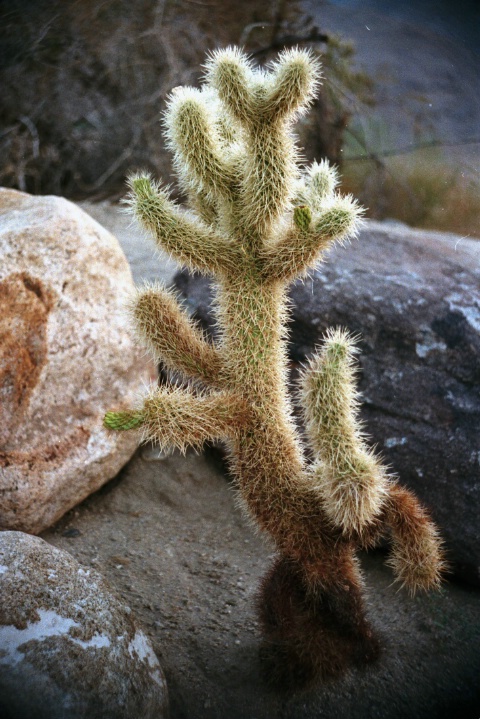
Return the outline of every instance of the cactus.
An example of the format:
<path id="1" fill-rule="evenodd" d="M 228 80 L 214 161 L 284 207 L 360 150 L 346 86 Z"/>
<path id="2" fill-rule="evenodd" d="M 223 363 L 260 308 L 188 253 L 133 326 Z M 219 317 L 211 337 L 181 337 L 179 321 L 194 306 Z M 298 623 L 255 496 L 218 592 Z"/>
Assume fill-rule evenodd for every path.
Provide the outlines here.
<path id="1" fill-rule="evenodd" d="M 105 425 L 114 430 L 141 428 L 144 440 L 154 440 L 163 448 L 200 447 L 205 440 L 225 439 L 241 503 L 258 528 L 274 539 L 277 555 L 273 566 L 261 584 L 257 607 L 264 635 L 263 664 L 268 679 L 291 687 L 343 672 L 351 664 L 361 665 L 378 657 L 379 644 L 366 618 L 356 550 L 373 545 L 385 533 L 393 545 L 391 563 L 399 581 L 412 592 L 438 586 L 443 568 L 441 545 L 436 529 L 413 495 L 398 485 L 367 445 L 357 418 L 358 399 L 355 387 L 355 340 L 344 330 L 329 331 L 319 352 L 304 370 L 299 387 L 309 440 L 317 461 L 308 464 L 294 423 L 286 385 L 285 321 L 287 316 L 286 289 L 290 282 L 316 265 L 332 244 L 355 236 L 362 213 L 354 199 L 337 194 L 337 174 L 323 161 L 301 170 L 292 130 L 293 121 L 308 108 L 321 77 L 318 62 L 309 51 L 284 50 L 268 70 L 255 69 L 242 51 L 232 47 L 209 56 L 202 88 L 175 88 L 169 99 L 164 124 L 181 190 L 188 196 L 189 209 L 182 209 L 170 199 L 169 192 L 143 173 L 131 177 L 129 203 L 135 217 L 177 261 L 191 269 L 215 276 L 219 341 L 214 345 L 189 318 L 170 291 L 150 285 L 138 291 L 129 308 L 140 340 L 171 369 L 184 374 L 190 381 L 185 387 L 165 386 L 152 388 L 140 407 L 106 415 Z"/>

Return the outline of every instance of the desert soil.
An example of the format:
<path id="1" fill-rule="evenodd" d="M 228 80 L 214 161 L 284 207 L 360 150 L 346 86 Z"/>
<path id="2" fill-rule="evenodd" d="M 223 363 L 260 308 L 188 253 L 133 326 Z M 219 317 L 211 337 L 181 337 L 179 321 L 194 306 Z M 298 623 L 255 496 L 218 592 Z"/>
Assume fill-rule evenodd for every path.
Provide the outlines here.
<path id="1" fill-rule="evenodd" d="M 480 706 L 479 680 L 480 604 L 478 591 L 448 582 L 440 592 L 412 599 L 392 586 L 392 576 L 380 551 L 362 557 L 367 582 L 371 620 L 381 635 L 384 651 L 381 660 L 366 672 L 354 671 L 342 681 L 293 696 L 268 691 L 259 679 L 258 649 L 260 638 L 254 611 L 254 599 L 259 579 L 270 562 L 271 548 L 255 534 L 236 506 L 234 491 L 226 477 L 217 452 L 162 455 L 153 446 L 142 447 L 120 475 L 41 535 L 48 542 L 67 551 L 85 565 L 97 568 L 130 606 L 152 640 L 167 677 L 173 719 L 311 719 L 319 717 L 402 719 L 478 718 Z"/>

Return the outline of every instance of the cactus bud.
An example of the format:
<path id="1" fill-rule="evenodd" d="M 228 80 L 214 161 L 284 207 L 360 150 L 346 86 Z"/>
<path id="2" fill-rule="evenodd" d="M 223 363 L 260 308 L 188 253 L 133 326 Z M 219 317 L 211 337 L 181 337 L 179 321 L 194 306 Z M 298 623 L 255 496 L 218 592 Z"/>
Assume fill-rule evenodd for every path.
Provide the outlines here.
<path id="1" fill-rule="evenodd" d="M 103 423 L 106 428 L 118 431 L 124 431 L 134 429 L 140 427 L 144 421 L 143 415 L 140 411 L 128 410 L 130 411 L 114 412 L 106 412 Z"/>
<path id="2" fill-rule="evenodd" d="M 309 207 L 305 205 L 301 205 L 294 208 L 294 213 L 293 217 L 295 225 L 303 232 L 305 232 L 308 230 L 312 220 L 312 215 L 311 211 Z"/>

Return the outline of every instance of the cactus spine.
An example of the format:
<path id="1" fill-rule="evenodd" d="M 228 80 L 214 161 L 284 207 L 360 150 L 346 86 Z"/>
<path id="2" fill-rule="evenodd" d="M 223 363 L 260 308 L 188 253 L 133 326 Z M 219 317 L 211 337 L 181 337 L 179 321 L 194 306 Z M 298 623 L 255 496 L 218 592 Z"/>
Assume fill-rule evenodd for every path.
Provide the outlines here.
<path id="1" fill-rule="evenodd" d="M 106 415 L 105 424 L 112 429 L 142 428 L 144 438 L 182 449 L 216 438 L 226 439 L 242 503 L 257 525 L 274 540 L 278 555 L 260 590 L 258 609 L 266 640 L 263 653 L 268 678 L 298 685 L 314 678 L 341 673 L 349 663 L 363 663 L 376 657 L 379 648 L 364 615 L 361 578 L 355 557 L 356 548 L 373 544 L 390 526 L 393 546 L 391 565 L 402 583 L 413 592 L 438 585 L 443 560 L 436 530 L 412 494 L 397 485 L 366 445 L 356 418 L 356 394 L 354 378 L 354 342 L 345 331 L 328 332 L 323 347 L 302 374 L 301 393 L 309 439 L 318 461 L 308 466 L 293 421 L 286 385 L 285 326 L 288 282 L 315 266 L 330 245 L 355 235 L 362 212 L 353 199 L 336 193 L 337 175 L 324 161 L 302 171 L 291 130 L 294 120 L 309 106 L 320 78 L 318 63 L 310 52 L 285 50 L 267 71 L 255 69 L 239 50 L 231 48 L 210 55 L 202 89 L 177 88 L 170 96 L 164 122 L 181 189 L 189 196 L 189 210 L 179 208 L 162 188 L 143 173 L 131 178 L 130 206 L 137 219 L 176 260 L 192 269 L 216 276 L 216 307 L 220 339 L 215 347 L 188 318 L 170 292 L 159 287 L 144 287 L 132 302 L 131 313 L 140 338 L 169 367 L 196 381 L 187 388 L 153 388 L 139 408 Z"/>

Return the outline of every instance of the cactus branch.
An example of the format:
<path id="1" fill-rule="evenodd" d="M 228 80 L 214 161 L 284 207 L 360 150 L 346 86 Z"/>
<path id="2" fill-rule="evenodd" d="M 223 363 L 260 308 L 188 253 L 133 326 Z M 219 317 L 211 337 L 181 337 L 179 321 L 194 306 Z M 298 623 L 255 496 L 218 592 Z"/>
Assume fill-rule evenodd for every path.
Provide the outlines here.
<path id="1" fill-rule="evenodd" d="M 220 100 L 224 103 L 225 107 L 235 119 L 244 124 L 250 123 L 259 109 L 254 92 L 255 84 L 253 71 L 247 56 L 238 49 L 230 46 L 227 50 L 212 52 L 206 64 L 205 80 L 213 88 L 217 90 Z"/>
<path id="2" fill-rule="evenodd" d="M 212 441 L 220 439 L 230 439 L 236 436 L 240 428 L 248 422 L 249 412 L 243 399 L 229 392 L 197 394 L 191 390 L 171 387 L 153 389 L 145 399 L 141 411 L 143 419 L 142 429 L 144 441 L 152 441 L 158 444 L 162 450 L 173 448 L 185 452 L 189 446 L 199 449 L 205 441 Z"/>
<path id="3" fill-rule="evenodd" d="M 206 273 L 221 272 L 237 264 L 239 255 L 235 247 L 195 217 L 191 217 L 174 204 L 169 198 L 166 190 L 160 188 L 146 175 L 136 175 L 129 180 L 132 191 L 128 199 L 134 214 L 145 228 L 153 233 L 159 245 L 178 261 L 191 269 Z"/>
<path id="4" fill-rule="evenodd" d="M 269 91 L 265 97 L 263 109 L 264 113 L 271 118 L 282 116 L 290 117 L 300 110 L 305 108 L 315 96 L 320 77 L 320 70 L 317 60 L 311 52 L 294 50 L 285 50 L 271 66 L 272 71 L 269 78 Z"/>
<path id="5" fill-rule="evenodd" d="M 330 246 L 331 239 L 320 236 L 314 232 L 303 231 L 294 225 L 285 234 L 283 238 L 263 249 L 260 255 L 262 277 L 266 282 L 279 280 L 288 281 L 302 274 L 309 268 L 317 264 L 321 258 L 322 252 Z"/>
<path id="6" fill-rule="evenodd" d="M 105 414 L 103 424 L 108 429 L 118 431 L 127 431 L 132 429 L 136 429 L 142 426 L 143 422 L 143 415 L 141 411 L 133 410 L 124 410 L 126 411 L 114 412 L 108 412 Z"/>
<path id="7" fill-rule="evenodd" d="M 230 199 L 234 191 L 235 176 L 224 157 L 219 137 L 215 131 L 215 123 L 216 119 L 205 100 L 205 94 L 192 88 L 178 88 L 172 93 L 165 117 L 165 124 L 170 147 L 174 152 L 174 161 L 182 177 L 187 177 L 187 186 L 193 186 L 198 191 L 203 191 L 210 201 L 221 196 Z"/>
<path id="8" fill-rule="evenodd" d="M 262 276 L 265 281 L 278 280 L 291 280 L 317 264 L 326 250 L 336 241 L 343 241 L 356 234 L 361 211 L 357 204 L 348 197 L 337 197 L 319 213 L 313 215 L 309 207 L 304 205 L 298 206 L 294 209 L 294 221 L 283 237 L 276 243 L 271 243 L 261 251 L 260 258 L 262 265 Z"/>
<path id="9" fill-rule="evenodd" d="M 307 187 L 305 201 L 311 206 L 314 211 L 320 211 L 323 205 L 333 199 L 335 189 L 339 181 L 337 171 L 329 165 L 325 160 L 319 163 L 315 162 L 307 169 L 306 183 Z"/>
<path id="10" fill-rule="evenodd" d="M 244 162 L 244 170 L 240 190 L 241 204 L 239 211 L 241 217 L 240 232 L 254 232 L 258 239 L 257 244 L 261 244 L 269 234 L 275 223 L 288 208 L 291 183 L 297 174 L 295 145 L 285 127 L 279 127 L 277 133 L 272 133 L 268 122 L 261 123 L 250 126 L 246 142 L 247 150 Z"/>
<path id="11" fill-rule="evenodd" d="M 179 370 L 189 376 L 194 377 L 211 386 L 217 386 L 220 382 L 223 360 L 217 349 L 205 338 L 203 333 L 190 319 L 182 309 L 172 293 L 160 287 L 147 287 L 137 293 L 131 304 L 130 311 L 140 339 L 147 345 L 156 359 L 161 360 L 172 370 Z"/>
<path id="12" fill-rule="evenodd" d="M 355 388 L 353 359 L 356 349 L 354 339 L 344 330 L 335 330 L 327 334 L 323 348 L 310 362 L 302 378 L 302 398 L 305 411 L 308 435 L 312 446 L 320 459 L 314 470 L 314 476 L 328 515 L 334 523 L 347 533 L 354 531 L 360 533 L 380 512 L 386 495 L 387 479 L 385 470 L 365 444 L 357 418 L 358 396 Z"/>

